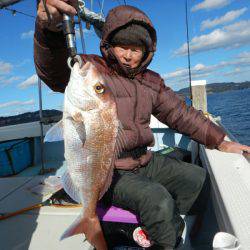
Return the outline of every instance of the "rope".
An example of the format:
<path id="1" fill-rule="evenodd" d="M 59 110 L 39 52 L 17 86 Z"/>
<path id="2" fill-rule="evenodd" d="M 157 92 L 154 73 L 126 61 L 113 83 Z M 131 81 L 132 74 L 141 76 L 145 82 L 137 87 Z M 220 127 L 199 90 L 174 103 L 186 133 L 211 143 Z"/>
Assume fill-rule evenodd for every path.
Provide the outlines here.
<path id="1" fill-rule="evenodd" d="M 81 19 L 88 24 L 92 24 L 96 33 L 98 37 L 101 37 L 102 33 L 103 23 L 104 25 L 105 19 L 101 14 L 98 14 L 89 10 L 90 9 L 86 8 L 82 0 L 79 0 L 79 10 Z"/>

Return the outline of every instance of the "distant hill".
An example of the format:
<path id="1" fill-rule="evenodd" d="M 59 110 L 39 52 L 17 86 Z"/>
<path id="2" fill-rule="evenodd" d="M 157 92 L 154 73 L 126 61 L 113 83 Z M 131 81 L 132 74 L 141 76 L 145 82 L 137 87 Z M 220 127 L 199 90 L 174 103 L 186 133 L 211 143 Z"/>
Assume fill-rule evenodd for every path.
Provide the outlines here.
<path id="1" fill-rule="evenodd" d="M 216 93 L 227 91 L 237 90 L 250 88 L 250 81 L 244 81 L 246 82 L 239 83 L 229 82 L 225 83 L 225 82 L 220 83 L 216 83 L 208 84 L 206 86 L 207 94 Z M 180 90 L 176 92 L 176 93 L 187 96 L 189 95 L 189 87 L 181 89 Z"/>
<path id="2" fill-rule="evenodd" d="M 40 120 L 39 115 L 39 111 L 35 111 L 37 112 L 29 112 L 22 114 L 13 116 L 5 117 L 0 117 L 0 127 L 5 126 L 31 122 L 38 121 Z M 217 93 L 227 91 L 245 89 L 250 88 L 250 81 L 245 81 L 247 82 L 237 83 L 232 82 L 224 83 L 215 83 L 206 85 L 207 93 L 209 94 L 213 93 Z M 43 110 L 43 118 L 44 116 L 43 122 L 46 123 L 55 122 L 61 119 L 62 115 L 62 112 L 58 110 Z M 176 92 L 181 98 L 185 98 L 185 96 L 189 96 L 189 88 L 184 88 Z"/>
<path id="3" fill-rule="evenodd" d="M 39 113 L 39 111 L 35 111 L 37 112 L 29 112 L 18 115 L 6 117 L 0 117 L 0 127 L 5 126 L 31 122 L 38 121 L 40 120 Z M 51 121 L 56 121 L 60 120 L 61 116 L 62 116 L 62 112 L 58 110 L 43 110 L 43 121 L 46 123 L 53 122 Z"/>

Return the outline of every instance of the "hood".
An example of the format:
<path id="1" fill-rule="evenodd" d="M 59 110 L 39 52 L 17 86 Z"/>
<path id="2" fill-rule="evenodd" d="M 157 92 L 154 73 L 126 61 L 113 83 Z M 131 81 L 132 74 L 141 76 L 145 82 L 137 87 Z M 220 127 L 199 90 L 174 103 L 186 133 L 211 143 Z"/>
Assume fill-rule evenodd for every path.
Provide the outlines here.
<path id="1" fill-rule="evenodd" d="M 116 71 L 120 74 L 130 78 L 132 78 L 139 73 L 145 70 L 150 63 L 153 57 L 154 53 L 156 49 L 156 45 L 157 41 L 156 32 L 150 20 L 146 14 L 140 10 L 132 6 L 125 5 L 121 5 L 110 10 L 107 17 L 103 28 L 102 35 L 102 39 L 100 44 L 100 48 L 102 55 L 109 65 Z M 125 67 L 124 67 L 114 54 L 112 47 L 109 43 L 109 40 L 113 33 L 125 26 L 129 25 L 130 23 L 134 23 L 139 24 L 143 26 L 148 30 L 152 40 L 152 45 L 147 49 L 148 53 L 147 55 L 136 69 L 129 70 Z"/>

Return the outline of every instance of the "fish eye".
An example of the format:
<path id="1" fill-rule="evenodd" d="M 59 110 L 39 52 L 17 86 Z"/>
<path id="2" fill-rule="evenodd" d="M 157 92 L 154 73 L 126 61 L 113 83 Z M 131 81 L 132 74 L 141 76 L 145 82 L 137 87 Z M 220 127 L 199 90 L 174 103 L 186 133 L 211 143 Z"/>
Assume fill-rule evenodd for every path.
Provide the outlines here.
<path id="1" fill-rule="evenodd" d="M 103 85 L 100 83 L 98 83 L 94 85 L 94 89 L 96 93 L 100 94 L 104 93 L 105 89 Z"/>

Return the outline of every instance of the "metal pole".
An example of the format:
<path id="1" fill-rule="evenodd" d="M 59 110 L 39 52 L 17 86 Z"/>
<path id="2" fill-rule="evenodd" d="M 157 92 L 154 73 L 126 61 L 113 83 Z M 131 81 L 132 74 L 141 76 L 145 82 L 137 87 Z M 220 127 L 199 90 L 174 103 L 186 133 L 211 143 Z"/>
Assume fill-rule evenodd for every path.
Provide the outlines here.
<path id="1" fill-rule="evenodd" d="M 187 41 L 188 57 L 188 62 L 189 78 L 189 85 L 190 93 L 191 107 L 193 102 L 192 101 L 193 97 L 192 99 L 191 81 L 192 81 L 191 76 L 190 60 L 190 54 L 189 39 L 189 32 L 188 19 L 188 15 L 187 11 L 188 13 L 187 6 L 187 0 L 186 0 L 185 4 L 186 16 L 186 31 Z"/>
<path id="2" fill-rule="evenodd" d="M 42 85 L 41 80 L 38 76 L 38 83 L 39 99 L 39 109 L 40 125 L 40 143 L 41 163 L 41 167 L 40 174 L 44 174 L 45 173 L 44 162 L 44 147 L 43 136 L 44 138 L 43 129 L 43 122 L 42 105 Z"/>

